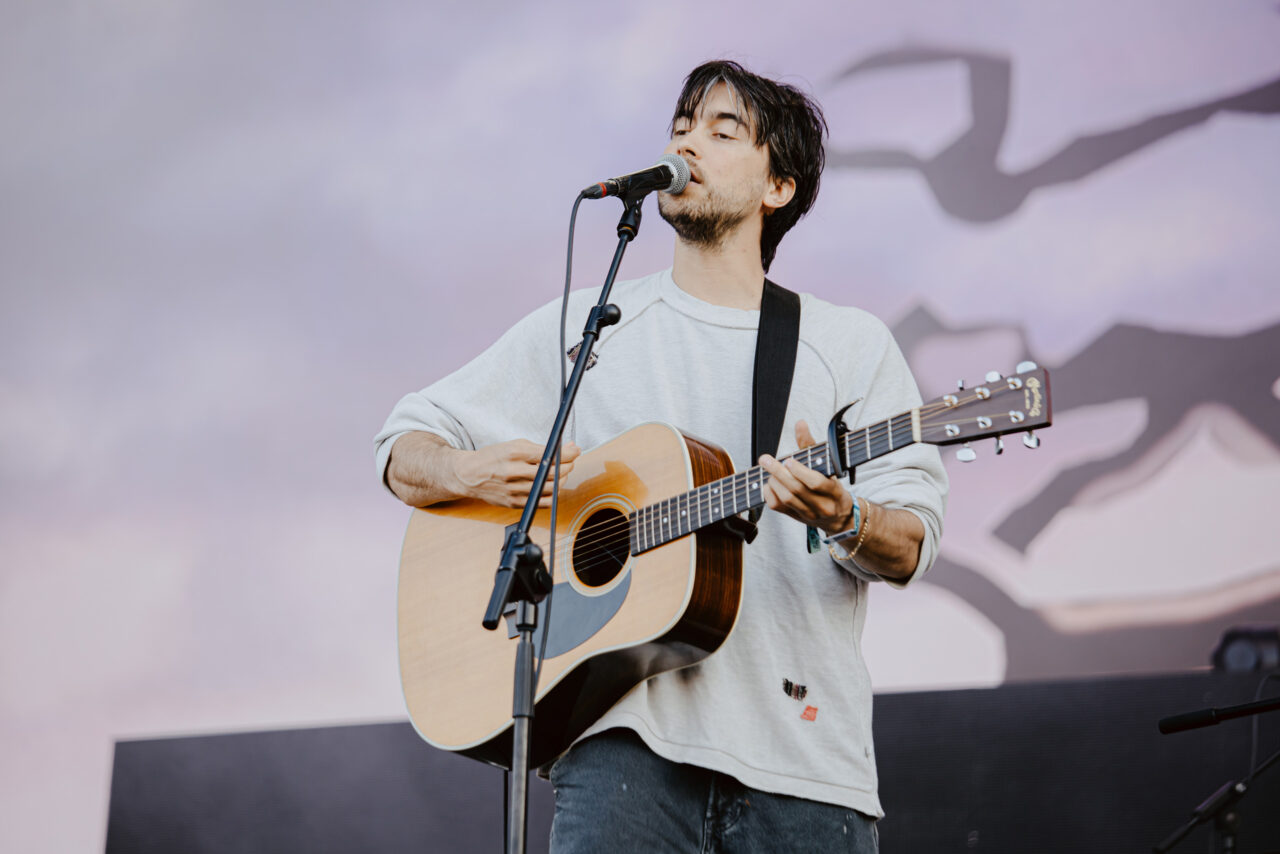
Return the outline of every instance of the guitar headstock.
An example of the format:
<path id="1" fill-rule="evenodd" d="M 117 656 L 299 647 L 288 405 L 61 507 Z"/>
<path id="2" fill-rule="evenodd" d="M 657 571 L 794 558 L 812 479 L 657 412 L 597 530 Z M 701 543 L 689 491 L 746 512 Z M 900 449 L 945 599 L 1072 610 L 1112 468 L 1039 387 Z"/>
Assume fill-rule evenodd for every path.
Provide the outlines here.
<path id="1" fill-rule="evenodd" d="M 919 408 L 921 441 L 939 445 L 963 443 L 986 437 L 997 437 L 997 454 L 1003 447 L 998 437 L 1008 433 L 1028 431 L 1023 444 L 1035 448 L 1040 442 L 1030 430 L 1051 425 L 1051 413 L 1048 371 L 1030 362 L 1023 362 L 1017 366 L 1017 373 L 1005 377 L 996 372 L 987 373 L 985 381 L 971 388 L 965 388 L 962 382 L 958 391 L 930 400 Z M 961 461 L 970 461 L 976 455 L 966 447 L 956 454 Z"/>

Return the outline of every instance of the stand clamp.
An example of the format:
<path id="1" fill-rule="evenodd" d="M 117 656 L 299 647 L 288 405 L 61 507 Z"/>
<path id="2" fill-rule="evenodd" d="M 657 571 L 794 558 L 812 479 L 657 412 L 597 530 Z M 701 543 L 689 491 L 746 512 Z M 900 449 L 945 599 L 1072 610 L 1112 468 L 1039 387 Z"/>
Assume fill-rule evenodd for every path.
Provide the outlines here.
<path id="1" fill-rule="evenodd" d="M 621 311 L 616 305 L 611 304 L 593 306 L 589 313 L 588 319 L 584 327 L 584 337 L 589 333 L 597 336 L 604 327 L 615 325 L 621 320 Z"/>
<path id="2" fill-rule="evenodd" d="M 518 524 L 508 525 L 500 566 L 495 574 L 495 585 L 481 625 L 488 630 L 496 629 L 508 602 L 526 601 L 535 604 L 541 602 L 552 590 L 553 582 L 545 566 L 542 549 L 531 541 Z"/>

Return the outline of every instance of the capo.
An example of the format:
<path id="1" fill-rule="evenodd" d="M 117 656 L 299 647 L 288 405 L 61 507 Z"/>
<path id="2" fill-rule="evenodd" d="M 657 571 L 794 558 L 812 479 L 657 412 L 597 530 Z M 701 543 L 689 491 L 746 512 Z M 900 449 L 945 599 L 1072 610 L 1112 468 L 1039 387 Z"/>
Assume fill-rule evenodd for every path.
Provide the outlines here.
<path id="1" fill-rule="evenodd" d="M 753 521 L 735 514 L 719 521 L 716 525 L 721 531 L 728 535 L 739 539 L 748 544 L 752 543 L 758 533 L 758 527 Z"/>
<path id="2" fill-rule="evenodd" d="M 827 433 L 828 447 L 828 457 L 831 462 L 832 476 L 838 479 L 847 475 L 851 486 L 855 481 L 855 470 L 848 467 L 846 463 L 846 456 L 843 450 L 843 440 L 850 430 L 844 422 L 844 415 L 847 410 L 864 399 L 858 398 L 840 409 L 832 418 L 829 424 Z"/>

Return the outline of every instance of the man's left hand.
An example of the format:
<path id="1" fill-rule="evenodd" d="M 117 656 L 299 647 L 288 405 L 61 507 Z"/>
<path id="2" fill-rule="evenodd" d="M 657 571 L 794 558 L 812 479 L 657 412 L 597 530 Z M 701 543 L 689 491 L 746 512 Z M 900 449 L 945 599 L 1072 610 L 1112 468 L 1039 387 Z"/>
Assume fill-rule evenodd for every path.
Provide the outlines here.
<path id="1" fill-rule="evenodd" d="M 793 458 L 782 462 L 770 455 L 762 455 L 758 462 L 772 476 L 762 489 L 768 506 L 813 527 L 820 528 L 829 535 L 845 530 L 852 524 L 853 498 L 836 478 L 826 476 L 801 464 Z M 802 449 L 816 443 L 805 421 L 801 420 L 796 425 L 797 446 Z"/>

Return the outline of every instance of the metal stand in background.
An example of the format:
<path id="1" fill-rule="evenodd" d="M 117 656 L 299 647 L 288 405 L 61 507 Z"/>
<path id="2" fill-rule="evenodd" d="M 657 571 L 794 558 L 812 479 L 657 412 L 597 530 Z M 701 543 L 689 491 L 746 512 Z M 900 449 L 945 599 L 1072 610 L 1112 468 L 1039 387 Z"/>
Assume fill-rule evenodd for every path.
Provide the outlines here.
<path id="1" fill-rule="evenodd" d="M 1225 783 L 1194 810 L 1190 819 L 1152 849 L 1155 854 L 1165 854 L 1199 825 L 1210 821 L 1214 822 L 1215 851 L 1221 854 L 1234 854 L 1239 821 L 1236 805 L 1249 790 L 1252 781 L 1280 758 L 1280 751 L 1276 751 L 1243 779 Z M 1217 724 L 1221 721 L 1280 709 L 1280 698 L 1218 709 L 1212 708 L 1164 718 L 1159 723 L 1159 730 L 1165 734 Z"/>
<path id="2" fill-rule="evenodd" d="M 527 826 L 527 796 L 529 753 L 534 708 L 533 659 L 533 634 L 537 625 L 537 605 L 551 591 L 553 582 L 545 567 L 542 550 L 527 536 L 548 474 L 562 440 L 565 424 L 601 329 L 620 322 L 621 311 L 607 302 L 627 245 L 638 234 L 644 191 L 623 197 L 624 211 L 617 227 L 618 244 L 598 301 L 589 314 L 583 336 L 581 348 L 561 398 L 561 402 L 520 520 L 508 528 L 492 592 L 482 623 L 487 630 L 495 630 L 510 603 L 516 606 L 516 626 L 519 633 L 514 678 L 512 758 L 508 807 L 507 854 L 524 854 Z"/>

